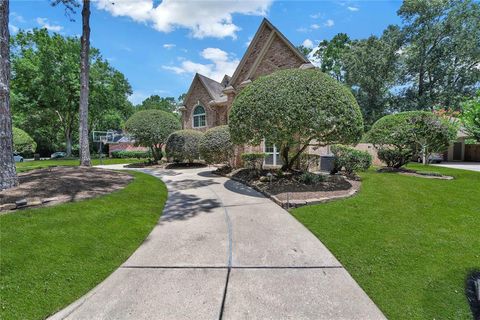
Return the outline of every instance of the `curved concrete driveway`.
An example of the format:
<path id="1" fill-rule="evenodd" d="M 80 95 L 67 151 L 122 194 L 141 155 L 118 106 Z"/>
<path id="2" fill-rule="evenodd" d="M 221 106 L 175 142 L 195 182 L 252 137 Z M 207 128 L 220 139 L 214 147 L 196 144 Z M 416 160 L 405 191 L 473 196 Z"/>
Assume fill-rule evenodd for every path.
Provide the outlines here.
<path id="1" fill-rule="evenodd" d="M 284 319 L 384 319 L 385 317 L 335 258 L 320 241 L 286 211 L 250 188 L 228 179 L 212 175 L 205 169 L 144 171 L 165 180 L 169 190 L 169 197 L 162 217 L 147 239 L 127 261 L 101 284 L 84 297 L 52 317 L 52 319 Z"/>

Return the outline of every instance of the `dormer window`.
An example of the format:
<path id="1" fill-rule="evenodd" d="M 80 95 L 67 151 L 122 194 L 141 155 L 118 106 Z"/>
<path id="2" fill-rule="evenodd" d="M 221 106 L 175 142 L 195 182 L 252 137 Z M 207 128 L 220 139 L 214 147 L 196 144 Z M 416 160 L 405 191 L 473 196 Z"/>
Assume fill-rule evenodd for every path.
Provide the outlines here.
<path id="1" fill-rule="evenodd" d="M 201 128 L 206 126 L 206 112 L 204 107 L 200 105 L 199 105 L 195 107 L 193 114 L 193 127 L 196 128 Z"/>

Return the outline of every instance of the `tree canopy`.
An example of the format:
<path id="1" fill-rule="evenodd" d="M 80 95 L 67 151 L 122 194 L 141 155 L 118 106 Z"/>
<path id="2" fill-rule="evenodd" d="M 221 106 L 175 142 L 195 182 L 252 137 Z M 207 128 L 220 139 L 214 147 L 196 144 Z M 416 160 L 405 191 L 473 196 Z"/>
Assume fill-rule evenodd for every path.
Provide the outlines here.
<path id="1" fill-rule="evenodd" d="M 12 50 L 11 54 L 12 72 L 11 88 L 12 92 L 12 109 L 14 125 L 28 132 L 38 144 L 39 151 L 43 153 L 65 149 L 69 153 L 78 137 L 78 104 L 80 93 L 80 40 L 75 37 L 65 37 L 55 33 L 51 34 L 45 29 L 35 29 L 31 31 L 20 31 L 12 39 Z M 101 56 L 97 49 L 92 48 L 90 54 L 90 83 L 89 126 L 91 130 L 97 130 L 120 129 L 126 120 L 133 112 L 132 105 L 127 99 L 131 92 L 131 87 L 124 75 L 114 68 L 105 60 Z"/>
<path id="2" fill-rule="evenodd" d="M 263 140 L 276 144 L 279 148 L 284 165 L 283 169 L 288 170 L 300 155 L 309 145 L 318 146 L 338 143 L 347 144 L 358 142 L 363 132 L 363 123 L 360 109 L 352 93 L 345 87 L 321 71 L 313 69 L 308 70 L 290 69 L 278 71 L 272 74 L 258 78 L 245 88 L 236 96 L 230 113 L 229 126 L 233 142 L 239 144 L 247 144 L 258 145 Z"/>
<path id="3" fill-rule="evenodd" d="M 331 39 L 320 42 L 313 55 L 317 60 L 321 70 L 350 87 L 360 105 L 367 128 L 384 115 L 396 111 L 421 110 L 432 110 L 438 106 L 456 110 L 460 110 L 460 104 L 463 100 L 473 97 L 480 83 L 480 3 L 470 0 L 440 0 L 436 1 L 418 0 L 405 0 L 397 13 L 402 20 L 402 26 L 391 25 L 387 27 L 380 37 L 372 36 L 366 39 L 352 40 L 347 34 L 339 33 Z"/>
<path id="4" fill-rule="evenodd" d="M 134 113 L 125 124 L 126 131 L 133 136 L 137 144 L 150 148 L 153 156 L 156 161 L 160 160 L 162 157 L 162 147 L 171 133 L 181 128 L 179 120 L 171 113 L 159 110 L 145 110 Z"/>

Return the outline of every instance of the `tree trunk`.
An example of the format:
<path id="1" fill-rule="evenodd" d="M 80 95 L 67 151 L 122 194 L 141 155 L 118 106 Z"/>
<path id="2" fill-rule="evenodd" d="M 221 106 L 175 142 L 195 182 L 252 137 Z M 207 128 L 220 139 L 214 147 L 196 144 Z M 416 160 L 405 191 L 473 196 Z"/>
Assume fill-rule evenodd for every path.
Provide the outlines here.
<path id="1" fill-rule="evenodd" d="M 0 191 L 16 186 L 18 183 L 13 155 L 12 120 L 10 110 L 10 90 L 9 86 L 10 76 L 9 37 L 9 30 L 8 26 L 9 16 L 9 0 L 0 0 Z"/>
<path id="2" fill-rule="evenodd" d="M 90 12 L 90 0 L 83 0 L 82 19 L 81 56 L 80 69 L 80 86 L 81 84 L 80 93 L 79 123 L 80 157 L 80 166 L 91 166 L 91 163 L 89 147 L 88 120 L 88 109 L 89 87 L 89 54 L 90 44 L 89 40 L 90 36 L 90 28 L 89 24 Z"/>

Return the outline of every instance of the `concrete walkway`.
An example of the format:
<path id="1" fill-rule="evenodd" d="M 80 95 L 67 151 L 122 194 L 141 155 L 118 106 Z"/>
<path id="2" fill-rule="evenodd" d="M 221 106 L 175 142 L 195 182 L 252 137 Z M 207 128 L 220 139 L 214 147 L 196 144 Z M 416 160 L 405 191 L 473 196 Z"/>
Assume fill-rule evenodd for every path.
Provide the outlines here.
<path id="1" fill-rule="evenodd" d="M 460 169 L 480 172 L 480 162 L 443 162 L 439 164 L 431 164 L 434 166 L 445 167 L 447 168 Z"/>
<path id="2" fill-rule="evenodd" d="M 87 295 L 52 317 L 52 319 L 262 319 L 386 319 L 381 312 L 335 258 L 317 238 L 287 212 L 260 194 L 241 184 L 225 178 L 212 175 L 205 169 L 183 170 L 144 170 L 166 181 L 169 191 L 168 201 L 160 221 L 145 241 L 129 259 L 102 283 Z"/>

